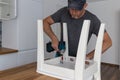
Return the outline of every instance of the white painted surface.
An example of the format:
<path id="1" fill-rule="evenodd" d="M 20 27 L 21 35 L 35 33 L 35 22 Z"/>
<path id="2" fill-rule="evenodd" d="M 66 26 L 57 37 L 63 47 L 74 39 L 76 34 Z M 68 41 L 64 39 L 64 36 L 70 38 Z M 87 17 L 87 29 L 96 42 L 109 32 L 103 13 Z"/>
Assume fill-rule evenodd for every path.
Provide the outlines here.
<path id="1" fill-rule="evenodd" d="M 17 8 L 16 5 L 17 0 L 0 0 L 0 9 L 1 7 L 0 12 L 0 19 L 3 20 L 9 20 L 15 18 L 17 16 L 16 11 Z"/>
<path id="2" fill-rule="evenodd" d="M 18 24 L 18 31 L 19 29 L 18 33 L 19 39 L 18 38 L 19 42 L 19 50 L 21 50 L 32 49 L 37 48 L 37 20 L 41 18 L 42 16 L 42 2 L 43 1 L 39 0 L 40 2 L 32 0 L 19 0 L 19 9 L 18 7 L 19 11 L 19 15 L 18 20 L 17 26 Z"/>
<path id="3" fill-rule="evenodd" d="M 0 71 L 3 70 L 14 67 L 18 66 L 17 65 L 17 54 L 16 53 L 12 54 L 0 55 Z"/>
<path id="4" fill-rule="evenodd" d="M 17 66 L 18 64 L 18 66 L 31 63 L 34 62 L 38 61 L 37 60 L 37 49 L 33 49 L 35 50 L 30 50 L 22 51 L 18 53 L 17 52 L 18 55 L 18 59 L 17 57 L 18 60 Z"/>
<path id="5" fill-rule="evenodd" d="M 90 21 L 91 20 L 88 20 L 84 21 L 80 36 L 79 41 L 78 47 L 76 60 L 75 69 L 75 80 L 84 80 L 84 77 L 83 76 L 87 75 L 84 73 L 85 67 L 85 61 L 87 46 L 88 37 L 89 33 Z"/>
<path id="6" fill-rule="evenodd" d="M 19 0 L 18 3 L 18 15 L 17 19 L 12 20 L 8 21 L 3 21 L 3 34 L 2 32 L 3 40 L 2 38 L 3 45 L 2 43 L 3 47 L 7 47 L 16 49 L 20 50 L 35 49 L 37 48 L 37 26 L 36 28 L 37 24 L 37 20 L 41 18 L 42 16 L 42 7 L 41 3 L 42 4 L 41 0 L 39 1 L 41 2 L 37 2 L 33 0 Z"/>
<path id="7" fill-rule="evenodd" d="M 17 19 L 13 19 L 15 20 L 7 21 L 3 21 L 2 26 L 2 47 L 13 48 L 14 49 L 18 49 L 18 32 Z"/>
<path id="8" fill-rule="evenodd" d="M 67 5 L 67 0 L 53 0 L 49 1 L 47 0 L 43 0 L 43 5 L 44 3 L 43 8 L 43 17 L 46 17 L 54 13 L 54 11 L 55 13 L 57 9 L 58 10 L 63 7 Z"/>
<path id="9" fill-rule="evenodd" d="M 43 24 L 42 20 L 38 20 L 38 31 L 41 31 L 39 32 L 38 33 L 38 41 L 37 58 L 38 56 L 37 63 L 37 72 L 43 74 L 54 77 L 65 80 L 91 80 L 92 76 L 94 76 L 96 80 L 101 80 L 100 70 L 101 66 L 100 67 L 101 61 L 101 55 L 102 43 L 104 31 L 104 24 L 102 24 L 100 30 L 97 41 L 94 59 L 92 62 L 91 60 L 89 65 L 85 65 L 85 59 L 87 44 L 88 35 L 89 31 L 90 21 L 88 20 L 84 21 L 84 22 L 80 38 L 77 54 L 76 60 L 75 62 L 71 61 L 70 61 L 66 58 L 70 58 L 69 57 L 65 55 L 65 59 L 63 60 L 63 64 L 61 63 L 60 62 L 61 57 L 53 58 L 48 60 L 44 60 L 45 56 L 44 45 L 44 38 L 43 34 L 44 36 L 43 29 Z M 64 38 L 66 36 L 67 30 L 63 32 L 65 32 Z M 64 25 L 64 30 L 66 27 L 66 25 Z M 67 51 L 68 53 L 68 48 L 66 49 Z M 65 52 L 64 54 L 69 54 Z M 67 40 L 66 42 L 68 42 Z M 66 45 L 68 45 L 67 43 Z M 80 53 L 82 54 L 79 54 Z"/>
<path id="10" fill-rule="evenodd" d="M 102 0 L 104 1 L 93 2 L 88 4 L 88 8 L 86 8 L 95 14 L 100 18 L 102 22 L 106 23 L 106 27 L 107 31 L 112 39 L 112 41 L 113 43 L 111 48 L 104 53 L 106 54 L 103 54 L 102 58 L 102 62 L 110 63 L 114 64 L 118 64 L 118 55 L 120 51 L 118 51 L 119 49 L 119 44 L 117 43 L 120 43 L 119 40 L 119 31 L 120 21 L 119 23 L 120 19 L 119 20 L 120 16 L 120 7 L 119 2 L 120 2 L 119 0 L 113 1 L 115 0 Z M 115 6 L 116 4 L 117 6 L 117 7 Z"/>
<path id="11" fill-rule="evenodd" d="M 103 40 L 104 36 L 105 24 L 103 22 L 100 26 L 100 27 L 97 39 L 96 44 L 94 57 L 94 61 L 97 62 L 97 66 L 98 70 L 94 75 L 94 78 L 97 80 L 101 80 L 101 60 L 102 50 Z"/>
<path id="12" fill-rule="evenodd" d="M 26 64 L 33 63 L 31 62 L 36 62 L 37 58 L 36 60 L 37 55 L 36 57 L 37 53 L 36 50 L 30 50 L 28 51 L 24 51 L 16 53 L 1 55 L 0 56 L 0 71 L 12 68 Z"/>
<path id="13" fill-rule="evenodd" d="M 0 55 L 0 70 L 2 70 L 18 66 L 25 64 L 31 63 L 32 62 L 36 62 L 37 58 L 36 50 L 37 48 L 37 20 L 42 18 L 42 0 L 18 0 L 18 6 L 17 4 L 18 8 L 18 14 L 17 18 L 9 21 L 3 21 L 2 32 L 2 46 L 5 47 L 9 48 L 16 49 L 20 52 L 16 53 L 15 53 L 7 55 Z M 5 66 L 7 67 L 4 67 Z"/>

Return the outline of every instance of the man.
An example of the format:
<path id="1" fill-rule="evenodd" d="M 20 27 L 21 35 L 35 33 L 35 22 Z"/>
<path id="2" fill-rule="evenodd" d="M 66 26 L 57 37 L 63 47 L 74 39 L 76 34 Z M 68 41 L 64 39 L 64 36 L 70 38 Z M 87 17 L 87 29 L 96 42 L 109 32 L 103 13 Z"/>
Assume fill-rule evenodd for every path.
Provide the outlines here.
<path id="1" fill-rule="evenodd" d="M 67 23 L 68 35 L 68 39 L 69 45 L 68 43 L 69 49 L 69 55 L 72 56 L 76 56 L 78 46 L 79 38 L 79 37 L 81 33 L 82 25 L 84 20 L 86 19 L 91 21 L 89 33 L 88 42 L 90 39 L 92 34 L 96 34 L 94 35 L 98 36 L 98 34 L 101 22 L 100 21 L 95 15 L 90 12 L 86 10 L 87 5 L 86 0 L 69 0 L 68 3 L 68 7 L 65 7 L 59 10 L 55 13 L 50 16 L 48 16 L 48 17 L 44 19 L 43 23 L 44 25 L 44 29 L 45 33 L 49 36 L 52 42 L 52 47 L 57 51 L 59 51 L 58 47 L 58 43 L 59 43 L 58 39 L 52 30 L 50 26 L 51 25 L 55 23 L 62 22 L 63 22 Z M 111 48 L 112 42 L 107 32 L 108 31 L 105 31 L 104 36 L 102 51 L 103 52 L 105 52 L 110 46 Z M 92 51 L 86 56 L 90 59 L 92 59 L 94 54 L 94 50 Z"/>

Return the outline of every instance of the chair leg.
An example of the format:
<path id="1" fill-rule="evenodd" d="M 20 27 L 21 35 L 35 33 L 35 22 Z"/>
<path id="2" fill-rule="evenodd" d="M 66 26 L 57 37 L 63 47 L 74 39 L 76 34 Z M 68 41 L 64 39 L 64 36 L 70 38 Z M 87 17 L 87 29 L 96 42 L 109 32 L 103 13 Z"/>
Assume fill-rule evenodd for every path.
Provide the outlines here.
<path id="1" fill-rule="evenodd" d="M 92 76 L 87 79 L 88 80 L 94 80 L 94 77 Z"/>
<path id="2" fill-rule="evenodd" d="M 101 74 L 98 70 L 98 72 L 94 74 L 94 79 L 92 80 L 101 80 Z"/>

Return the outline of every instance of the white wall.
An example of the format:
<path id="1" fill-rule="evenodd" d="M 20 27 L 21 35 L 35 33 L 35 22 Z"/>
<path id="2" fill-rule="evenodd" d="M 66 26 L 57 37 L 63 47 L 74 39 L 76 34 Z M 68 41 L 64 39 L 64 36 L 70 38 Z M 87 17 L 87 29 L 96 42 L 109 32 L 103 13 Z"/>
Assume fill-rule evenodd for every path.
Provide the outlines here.
<path id="1" fill-rule="evenodd" d="M 17 8 L 18 6 L 17 10 L 18 14 L 17 13 L 17 18 L 9 21 L 3 21 L 3 33 L 2 37 L 3 35 L 2 43 L 3 47 L 13 48 L 16 49 L 20 50 L 35 49 L 37 48 L 37 20 L 41 18 L 42 18 L 42 1 L 40 0 L 39 1 L 35 0 L 20 0 L 16 2 L 18 3 Z"/>
<path id="2" fill-rule="evenodd" d="M 18 42 L 18 37 L 17 39 L 18 34 L 18 30 L 17 27 L 18 29 L 17 24 L 17 19 L 13 19 L 15 20 L 7 21 L 2 21 L 2 47 L 13 48 L 14 49 L 18 49 L 18 44 L 17 46 Z"/>
<path id="3" fill-rule="evenodd" d="M 26 64 L 34 62 L 36 62 L 37 53 L 36 50 L 29 50 L 27 51 L 23 51 L 16 53 L 1 55 L 0 56 L 0 71 L 12 68 L 20 66 Z"/>
<path id="4" fill-rule="evenodd" d="M 118 45 L 119 41 L 119 28 L 120 24 L 119 19 L 120 21 L 119 17 L 120 19 L 120 4 L 119 6 L 120 1 L 118 0 L 114 1 L 116 0 L 103 0 L 101 1 L 89 3 L 88 7 L 88 11 L 89 10 L 97 15 L 102 21 L 102 22 L 106 23 L 106 28 L 109 34 L 112 39 L 113 44 L 111 48 L 107 51 L 105 53 L 102 57 L 102 61 L 105 62 L 109 63 L 118 64 L 118 55 L 119 51 L 118 53 L 119 43 Z"/>
<path id="5" fill-rule="evenodd" d="M 4 47 L 16 49 L 19 51 L 16 53 L 8 54 L 4 55 L 0 55 L 0 70 L 8 69 L 11 68 L 22 65 L 27 64 L 33 62 L 35 62 L 37 59 L 37 20 L 42 18 L 42 0 L 17 0 L 17 14 L 18 12 L 17 17 L 16 19 L 13 19 L 9 21 L 3 21 L 2 32 L 2 46 Z"/>
<path id="6" fill-rule="evenodd" d="M 42 0 L 19 0 L 19 5 L 18 10 L 19 8 L 18 15 L 18 21 L 17 26 L 18 24 L 18 31 L 19 29 L 18 33 L 19 39 L 18 38 L 19 42 L 19 50 L 22 50 L 33 49 L 37 48 L 37 20 L 41 18 L 42 18 L 42 7 L 41 3 L 42 5 Z"/>

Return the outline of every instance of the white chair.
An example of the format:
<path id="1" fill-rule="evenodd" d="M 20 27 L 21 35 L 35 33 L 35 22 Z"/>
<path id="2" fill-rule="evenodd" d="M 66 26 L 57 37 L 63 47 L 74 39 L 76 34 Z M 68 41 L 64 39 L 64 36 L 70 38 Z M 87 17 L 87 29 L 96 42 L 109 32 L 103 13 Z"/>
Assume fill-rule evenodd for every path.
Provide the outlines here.
<path id="1" fill-rule="evenodd" d="M 101 54 L 102 45 L 104 30 L 104 26 L 106 25 L 102 24 L 101 25 L 98 36 L 96 44 L 94 59 L 91 62 L 89 59 L 90 64 L 88 65 L 85 64 L 86 51 L 87 45 L 88 36 L 89 30 L 90 22 L 91 21 L 87 20 L 84 21 L 82 30 L 79 43 L 78 47 L 77 56 L 76 58 L 74 57 L 69 56 L 68 53 L 68 45 L 67 30 L 66 26 L 67 26 L 64 22 L 63 26 L 64 30 L 63 28 L 64 35 L 64 39 L 66 42 L 66 50 L 64 54 L 64 62 L 62 65 L 60 62 L 60 57 L 55 58 L 47 60 L 44 60 L 44 38 L 43 33 L 44 35 L 43 28 L 43 24 L 42 20 L 38 20 L 38 44 L 37 48 L 38 46 L 37 53 L 37 72 L 43 74 L 54 77 L 65 80 L 90 80 L 89 77 L 93 77 L 93 80 L 101 80 L 100 70 Z"/>

